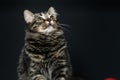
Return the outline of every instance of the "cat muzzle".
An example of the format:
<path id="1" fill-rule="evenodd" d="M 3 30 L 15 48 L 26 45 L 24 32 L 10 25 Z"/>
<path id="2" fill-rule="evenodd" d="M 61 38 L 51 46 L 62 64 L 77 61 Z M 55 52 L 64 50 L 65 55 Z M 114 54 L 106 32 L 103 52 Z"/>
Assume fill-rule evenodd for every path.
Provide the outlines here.
<path id="1" fill-rule="evenodd" d="M 48 25 L 44 28 L 40 28 L 39 26 L 38 31 L 39 32 L 45 34 L 49 35 L 48 34 L 53 32 L 57 29 L 52 25 Z"/>

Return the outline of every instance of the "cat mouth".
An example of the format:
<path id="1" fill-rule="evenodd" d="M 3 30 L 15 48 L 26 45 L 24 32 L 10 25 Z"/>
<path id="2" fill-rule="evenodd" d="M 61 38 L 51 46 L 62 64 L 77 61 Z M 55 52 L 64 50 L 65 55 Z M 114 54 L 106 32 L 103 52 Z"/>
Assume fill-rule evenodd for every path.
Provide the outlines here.
<path id="1" fill-rule="evenodd" d="M 38 28 L 38 32 L 45 34 L 47 34 L 47 35 L 55 31 L 56 29 L 53 25 L 49 25 L 45 27 L 40 28 L 42 27 L 40 27 Z"/>

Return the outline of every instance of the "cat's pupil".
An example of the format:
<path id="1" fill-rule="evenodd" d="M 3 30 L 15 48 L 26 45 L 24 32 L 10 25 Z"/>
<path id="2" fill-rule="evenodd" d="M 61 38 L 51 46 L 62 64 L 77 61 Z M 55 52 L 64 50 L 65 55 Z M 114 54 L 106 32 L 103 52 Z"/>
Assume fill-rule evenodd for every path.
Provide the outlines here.
<path id="1" fill-rule="evenodd" d="M 51 16 L 50 15 L 50 19 L 53 19 L 55 17 Z"/>
<path id="2" fill-rule="evenodd" d="M 41 23 L 45 20 L 42 19 L 39 19 L 35 22 L 37 23 Z"/>
<path id="3" fill-rule="evenodd" d="M 42 22 L 46 20 L 40 17 L 39 20 Z"/>

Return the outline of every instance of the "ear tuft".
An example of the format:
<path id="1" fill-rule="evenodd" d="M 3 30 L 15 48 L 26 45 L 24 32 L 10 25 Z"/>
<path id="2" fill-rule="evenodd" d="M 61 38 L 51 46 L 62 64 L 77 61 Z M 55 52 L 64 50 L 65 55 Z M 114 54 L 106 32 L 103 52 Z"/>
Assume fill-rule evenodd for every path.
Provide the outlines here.
<path id="1" fill-rule="evenodd" d="M 53 15 L 55 17 L 57 17 L 57 13 L 53 7 L 50 7 L 48 10 L 48 14 Z"/>
<path id="2" fill-rule="evenodd" d="M 26 22 L 27 23 L 31 23 L 34 19 L 34 15 L 31 11 L 27 10 L 24 10 L 24 18 Z"/>

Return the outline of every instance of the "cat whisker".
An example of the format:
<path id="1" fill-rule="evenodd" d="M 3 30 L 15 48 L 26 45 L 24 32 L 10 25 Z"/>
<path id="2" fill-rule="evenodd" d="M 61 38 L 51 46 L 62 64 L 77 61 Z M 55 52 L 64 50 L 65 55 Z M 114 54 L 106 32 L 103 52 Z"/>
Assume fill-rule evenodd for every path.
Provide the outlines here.
<path id="1" fill-rule="evenodd" d="M 62 25 L 57 26 L 67 33 L 67 31 L 69 35 L 72 35 L 71 32 L 70 28 L 66 27 Z"/>
<path id="2" fill-rule="evenodd" d="M 61 23 L 58 25 L 65 27 L 70 30 L 70 28 L 71 30 L 70 25 L 66 24 L 61 24 Z"/>
<path id="3" fill-rule="evenodd" d="M 61 25 L 69 27 L 71 25 L 65 24 L 59 24 Z"/>

